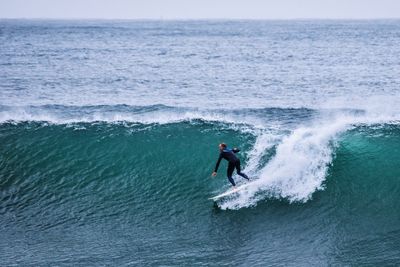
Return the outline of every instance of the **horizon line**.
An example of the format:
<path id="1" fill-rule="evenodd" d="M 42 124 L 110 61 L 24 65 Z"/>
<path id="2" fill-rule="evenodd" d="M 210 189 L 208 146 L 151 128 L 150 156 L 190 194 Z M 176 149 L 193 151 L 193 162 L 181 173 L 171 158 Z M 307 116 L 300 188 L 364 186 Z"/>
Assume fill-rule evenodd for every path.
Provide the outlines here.
<path id="1" fill-rule="evenodd" d="M 183 18 L 185 17 L 177 18 L 165 18 L 161 17 L 157 18 L 153 17 L 147 18 L 109 18 L 87 17 L 30 17 L 0 17 L 0 20 L 68 20 L 72 21 L 77 20 L 99 20 L 110 21 L 114 20 L 127 21 L 208 21 L 270 21 L 279 21 L 302 20 L 350 20 L 354 21 L 373 20 L 400 20 L 400 17 L 369 17 L 361 18 L 331 17 L 327 18 L 311 17 L 275 18 L 223 18 L 225 17 L 217 18 Z"/>

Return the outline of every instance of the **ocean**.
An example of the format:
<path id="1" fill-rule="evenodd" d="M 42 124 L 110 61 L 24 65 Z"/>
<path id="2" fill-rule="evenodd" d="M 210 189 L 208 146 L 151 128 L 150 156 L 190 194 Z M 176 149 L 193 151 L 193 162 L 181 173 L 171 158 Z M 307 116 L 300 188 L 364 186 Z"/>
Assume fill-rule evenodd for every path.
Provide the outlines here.
<path id="1" fill-rule="evenodd" d="M 186 21 L 28 20 L 0 20 L 0 257 L 2 266 L 399 266 L 400 260 L 400 20 L 312 20 L 266 21 L 190 20 Z M 239 153 L 243 171 L 253 179 L 247 189 L 215 202 L 210 198 L 231 188 L 226 176 L 226 162 L 222 162 L 217 177 L 210 177 L 219 154 L 218 144 L 222 142 L 241 149 Z M 240 185 L 246 181 L 235 174 L 234 179 Z"/>

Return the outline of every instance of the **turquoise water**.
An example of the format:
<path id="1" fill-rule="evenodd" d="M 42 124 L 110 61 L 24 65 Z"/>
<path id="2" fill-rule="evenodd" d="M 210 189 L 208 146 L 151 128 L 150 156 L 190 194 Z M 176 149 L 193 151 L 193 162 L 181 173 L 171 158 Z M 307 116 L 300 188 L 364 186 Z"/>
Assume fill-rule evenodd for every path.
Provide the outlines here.
<path id="1" fill-rule="evenodd" d="M 186 22 L 136 21 L 29 21 L 1 20 L 0 39 L 6 40 L 0 47 L 0 254 L 3 266 L 198 266 L 397 266 L 400 262 L 400 138 L 398 57 L 400 38 L 398 21 L 190 21 Z M 229 189 L 229 182 L 225 176 L 226 162 L 222 162 L 217 178 L 211 178 L 220 142 L 239 147 L 243 170 L 253 179 L 246 190 L 216 202 L 207 199 Z M 239 177 L 233 176 L 240 185 L 245 181 Z"/>
<path id="2" fill-rule="evenodd" d="M 305 265 L 392 264 L 398 261 L 400 185 L 399 126 L 384 125 L 373 129 L 361 127 L 353 129 L 341 137 L 324 184 L 325 190 L 315 191 L 309 201 L 291 203 L 285 198 L 265 196 L 255 207 L 224 211 L 207 198 L 227 187 L 226 178 L 211 179 L 210 174 L 217 154 L 215 145 L 220 139 L 244 146 L 243 162 L 248 161 L 247 152 L 256 141 L 252 134 L 242 134 L 224 125 L 195 121 L 160 125 L 110 124 L 105 123 L 66 125 L 49 125 L 45 123 L 33 123 L 3 124 L 1 131 L 1 173 L 2 254 L 9 264 L 94 264 L 129 264 L 138 265 L 151 263 L 157 265 L 220 264 L 296 264 Z M 270 161 L 272 156 L 266 156 L 265 161 Z"/>

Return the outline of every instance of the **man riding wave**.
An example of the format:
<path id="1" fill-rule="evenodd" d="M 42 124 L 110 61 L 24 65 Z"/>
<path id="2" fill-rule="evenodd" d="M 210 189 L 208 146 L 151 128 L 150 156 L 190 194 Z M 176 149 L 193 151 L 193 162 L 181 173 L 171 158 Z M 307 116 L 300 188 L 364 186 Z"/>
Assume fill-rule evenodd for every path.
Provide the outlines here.
<path id="1" fill-rule="evenodd" d="M 228 179 L 233 186 L 234 187 L 236 186 L 235 182 L 232 177 L 233 172 L 236 167 L 237 173 L 237 174 L 246 179 L 249 180 L 248 176 L 245 174 L 241 172 L 240 161 L 240 159 L 234 154 L 240 151 L 238 148 L 229 149 L 226 144 L 222 142 L 219 146 L 220 154 L 216 164 L 214 172 L 213 171 L 212 176 L 216 176 L 217 174 L 218 168 L 222 158 L 226 159 L 229 163 L 228 162 L 227 175 Z"/>

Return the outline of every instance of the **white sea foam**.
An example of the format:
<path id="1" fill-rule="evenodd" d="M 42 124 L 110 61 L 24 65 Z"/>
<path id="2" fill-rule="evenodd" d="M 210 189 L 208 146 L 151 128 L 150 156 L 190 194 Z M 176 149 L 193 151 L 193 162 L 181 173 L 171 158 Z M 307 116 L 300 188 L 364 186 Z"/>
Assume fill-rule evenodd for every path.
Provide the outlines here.
<path id="1" fill-rule="evenodd" d="M 308 126 L 302 126 L 296 129 L 276 143 L 279 139 L 261 135 L 257 139 L 252 150 L 249 154 L 249 162 L 244 171 L 259 177 L 250 183 L 249 186 L 236 195 L 221 202 L 219 206 L 223 209 L 236 209 L 244 207 L 254 206 L 259 201 L 269 197 L 286 199 L 290 202 L 305 202 L 311 199 L 314 192 L 323 189 L 329 166 L 331 164 L 338 138 L 340 134 L 355 126 L 360 124 L 395 123 L 399 122 L 397 117 L 392 115 L 372 113 L 368 113 L 368 115 L 337 115 L 334 119 L 330 116 L 324 120 L 319 120 Z M 264 153 L 274 145 L 274 142 L 277 146 L 275 156 L 264 166 L 259 169 L 259 160 Z"/>
<path id="2" fill-rule="evenodd" d="M 219 122 L 229 124 L 242 126 L 235 128 L 245 131 L 253 131 L 253 129 L 263 129 L 264 125 L 263 121 L 255 116 L 243 114 L 235 114 L 231 112 L 227 112 L 212 110 L 206 110 L 174 108 L 169 108 L 165 107 L 160 110 L 153 110 L 141 112 L 133 111 L 103 110 L 99 108 L 96 110 L 87 110 L 83 107 L 77 112 L 76 110 L 72 112 L 67 107 L 63 107 L 61 110 L 47 107 L 18 106 L 3 108 L 0 112 L 0 123 L 11 121 L 15 122 L 32 121 L 43 121 L 55 124 L 84 123 L 99 122 L 115 123 L 116 122 L 126 122 L 146 124 L 164 124 L 177 123 L 187 121 L 200 120 L 210 122 Z"/>

